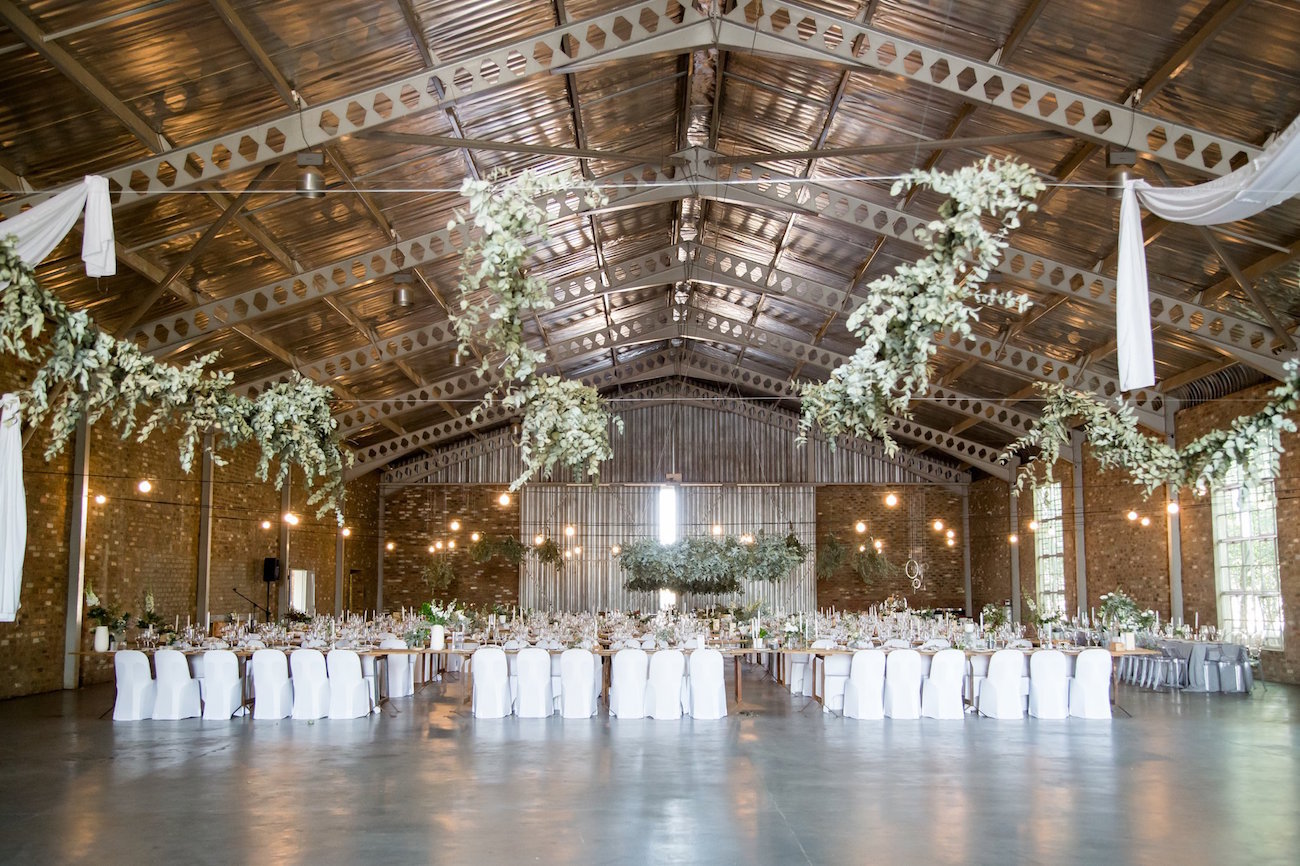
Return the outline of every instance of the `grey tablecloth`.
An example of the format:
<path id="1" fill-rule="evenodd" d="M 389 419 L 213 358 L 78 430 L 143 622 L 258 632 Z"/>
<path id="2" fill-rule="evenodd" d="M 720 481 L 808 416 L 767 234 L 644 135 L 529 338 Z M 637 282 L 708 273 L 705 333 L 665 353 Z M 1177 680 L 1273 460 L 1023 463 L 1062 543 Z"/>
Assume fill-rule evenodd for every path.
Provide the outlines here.
<path id="1" fill-rule="evenodd" d="M 1158 642 L 1161 647 L 1178 655 L 1186 662 L 1183 685 L 1184 690 L 1196 692 L 1216 691 L 1231 692 L 1250 691 L 1253 685 L 1253 677 L 1244 646 L 1238 644 L 1170 639 L 1162 639 Z"/>

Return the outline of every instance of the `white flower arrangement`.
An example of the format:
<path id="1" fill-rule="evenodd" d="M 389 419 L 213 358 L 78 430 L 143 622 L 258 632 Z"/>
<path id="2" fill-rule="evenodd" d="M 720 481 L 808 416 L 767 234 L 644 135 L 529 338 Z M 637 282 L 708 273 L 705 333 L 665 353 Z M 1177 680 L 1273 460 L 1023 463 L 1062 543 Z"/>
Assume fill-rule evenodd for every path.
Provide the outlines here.
<path id="1" fill-rule="evenodd" d="M 460 300 L 450 319 L 458 339 L 457 357 L 469 354 L 472 341 L 478 339 L 491 350 L 478 368 L 486 377 L 497 364 L 500 384 L 489 391 L 471 415 L 475 418 L 497 398 L 506 406 L 523 412 L 520 447 L 524 470 L 509 488 L 514 491 L 535 476 L 549 477 L 557 462 L 594 479 L 598 477 L 600 463 L 610 458 L 609 427 L 622 431 L 622 420 L 610 417 L 596 389 L 574 381 L 536 374 L 546 356 L 524 342 L 523 317 L 550 309 L 555 305 L 545 281 L 525 270 L 531 244 L 550 238 L 548 216 L 541 202 L 558 194 L 581 197 L 588 206 L 597 206 L 606 200 L 593 185 L 568 174 L 540 175 L 526 170 L 507 184 L 498 184 L 500 172 L 485 181 L 466 180 L 461 191 L 470 204 L 449 223 L 448 231 L 478 231 L 477 241 L 466 248 L 461 264 Z"/>
<path id="2" fill-rule="evenodd" d="M 930 254 L 913 264 L 902 265 L 868 285 L 865 301 L 851 314 L 846 326 L 863 344 L 824 382 L 803 385 L 799 442 L 804 442 L 812 426 L 817 425 L 832 443 L 843 434 L 879 440 L 890 455 L 899 449 L 889 433 L 891 415 L 907 415 L 910 398 L 928 388 L 930 361 L 936 351 L 933 338 L 940 332 L 960 338 L 968 337 L 979 312 L 968 301 L 1024 311 L 1030 301 L 1023 294 L 980 290 L 1007 245 L 1006 234 L 1018 226 L 1020 212 L 1036 210 L 1032 201 L 1045 187 L 1032 168 L 1021 163 L 996 161 L 991 158 L 951 173 L 914 170 L 895 183 L 890 194 L 897 195 L 904 189 L 922 185 L 950 197 L 940 208 L 939 217 L 916 233 Z M 992 231 L 982 223 L 982 217 L 992 216 L 998 225 Z"/>
<path id="3" fill-rule="evenodd" d="M 308 501 L 319 506 L 320 515 L 333 508 L 342 523 L 343 469 L 352 463 L 352 454 L 340 449 L 336 422 L 331 415 L 332 391 L 293 374 L 290 382 L 269 388 L 253 401 L 231 392 L 232 375 L 206 369 L 218 356 L 211 352 L 181 367 L 159 362 L 130 341 L 118 340 L 98 329 L 86 312 L 75 312 L 39 286 L 30 267 L 18 257 L 12 237 L 0 240 L 0 350 L 26 361 L 42 362 L 22 398 L 25 419 L 33 426 L 48 418 L 50 438 L 45 454 L 47 461 L 62 451 L 83 415 L 91 425 L 107 414 L 124 439 L 132 434 L 138 442 L 146 440 L 162 422 L 169 420 L 179 427 L 179 462 L 186 473 L 192 470 L 196 447 L 207 433 L 220 433 L 222 447 L 230 448 L 255 440 L 261 448 L 257 472 L 266 481 L 272 459 L 279 462 L 275 485 L 281 488 L 294 464 L 304 470 L 309 487 L 318 476 L 322 480 Z M 45 330 L 49 322 L 48 348 L 39 351 L 31 345 Z M 225 461 L 214 449 L 213 461 L 222 466 Z"/>
<path id="4" fill-rule="evenodd" d="M 1027 457 L 1017 479 L 1017 490 L 1040 481 L 1033 465 L 1044 464 L 1043 481 L 1052 481 L 1052 468 L 1069 439 L 1072 422 L 1082 421 L 1082 429 L 1102 469 L 1124 468 L 1146 496 L 1167 483 L 1204 492 L 1210 484 L 1223 478 L 1234 466 L 1241 465 L 1248 485 L 1258 480 L 1252 473 L 1267 464 L 1276 474 L 1283 432 L 1296 432 L 1296 424 L 1287 416 L 1300 409 L 1300 359 L 1291 359 L 1284 367 L 1286 379 L 1270 392 L 1270 401 L 1260 412 L 1235 419 L 1226 429 L 1213 431 L 1178 449 L 1140 431 L 1132 408 L 1122 403 L 1108 404 L 1091 395 L 1057 384 L 1038 384 L 1047 399 L 1035 428 L 1011 444 L 1000 458 L 1004 461 L 1035 446 L 1038 452 Z M 1267 456 L 1267 463 L 1252 459 L 1259 454 Z"/>

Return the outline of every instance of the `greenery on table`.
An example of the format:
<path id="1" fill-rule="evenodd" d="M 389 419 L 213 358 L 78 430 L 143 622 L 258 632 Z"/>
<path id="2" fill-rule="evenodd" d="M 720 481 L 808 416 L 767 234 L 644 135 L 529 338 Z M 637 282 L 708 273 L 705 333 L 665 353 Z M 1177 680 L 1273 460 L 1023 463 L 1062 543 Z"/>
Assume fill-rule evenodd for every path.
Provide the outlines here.
<path id="1" fill-rule="evenodd" d="M 979 314 L 972 302 L 1023 311 L 1029 302 L 1025 295 L 982 288 L 1007 245 L 1006 235 L 1019 225 L 1019 213 L 1036 209 L 1032 201 L 1045 187 L 1034 170 L 1025 164 L 988 159 L 951 173 L 928 170 L 912 170 L 893 185 L 891 195 L 922 185 L 949 197 L 939 209 L 939 217 L 915 233 L 930 254 L 914 263 L 902 265 L 867 285 L 865 301 L 848 317 L 847 328 L 863 345 L 824 382 L 803 385 L 799 441 L 804 442 L 813 426 L 819 427 L 833 446 L 837 437 L 850 435 L 880 441 L 890 456 L 899 449 L 890 434 L 894 415 L 908 416 L 910 399 L 928 388 L 931 358 L 936 354 L 935 337 L 939 332 L 952 339 L 967 339 Z M 993 229 L 984 223 L 984 217 L 992 218 Z"/>
<path id="2" fill-rule="evenodd" d="M 137 629 L 162 631 L 163 621 L 161 616 L 156 610 L 155 600 L 152 589 L 147 589 L 143 599 L 143 608 L 144 612 L 136 621 Z"/>
<path id="3" fill-rule="evenodd" d="M 306 612 L 292 607 L 287 610 L 283 620 L 288 624 L 308 624 L 312 622 L 312 616 Z"/>
<path id="4" fill-rule="evenodd" d="M 1065 620 L 1059 612 L 1049 613 L 1041 610 L 1035 598 L 1030 595 L 1022 595 L 1022 610 L 1024 619 L 1040 631 L 1050 626 L 1055 627 Z"/>
<path id="5" fill-rule="evenodd" d="M 447 626 L 465 619 L 465 611 L 457 606 L 455 599 L 445 604 L 440 604 L 436 600 L 422 604 L 419 615 L 431 625 Z"/>
<path id="6" fill-rule="evenodd" d="M 207 433 L 217 434 L 217 447 L 230 450 L 250 440 L 260 446 L 257 476 L 265 481 L 272 461 L 279 463 L 274 483 L 280 489 L 295 464 L 303 470 L 309 488 L 320 480 L 309 500 L 323 514 L 332 508 L 343 523 L 344 469 L 352 463 L 352 454 L 340 449 L 336 423 L 331 413 L 332 392 L 293 373 L 289 382 L 269 387 L 254 400 L 233 393 L 231 374 L 207 369 L 218 353 L 206 354 L 181 367 L 159 362 L 130 341 L 117 339 L 100 330 L 84 311 L 74 312 L 38 284 L 31 268 L 18 257 L 12 236 L 0 240 L 0 351 L 39 365 L 30 385 L 19 395 L 26 421 L 34 426 L 48 419 L 50 439 L 44 455 L 48 461 L 62 451 L 83 415 L 90 425 L 107 415 L 122 437 L 144 442 L 161 423 L 170 422 L 179 428 L 179 461 L 186 473 L 192 470 L 196 449 Z M 213 462 L 223 466 L 226 460 L 214 449 Z"/>
<path id="7" fill-rule="evenodd" d="M 496 365 L 499 383 L 489 390 L 470 417 L 476 417 L 498 399 L 504 407 L 521 412 L 520 447 L 523 470 L 510 486 L 513 491 L 535 476 L 549 477 L 557 464 L 570 467 L 576 474 L 598 479 L 600 462 L 610 459 L 609 428 L 623 430 L 622 420 L 609 415 L 595 388 L 556 376 L 538 374 L 546 355 L 528 345 L 524 336 L 524 320 L 552 308 L 556 302 L 544 279 L 526 271 L 531 246 L 551 237 L 545 200 L 561 197 L 593 207 L 604 202 L 604 196 L 590 183 L 567 174 L 545 175 L 524 171 L 507 184 L 497 184 L 503 173 L 496 173 L 487 180 L 467 179 L 460 192 L 469 200 L 468 210 L 458 211 L 448 230 L 478 233 L 475 241 L 466 247 L 460 266 L 460 300 L 450 319 L 459 342 L 457 357 L 468 355 L 476 339 L 488 348 L 478 369 L 486 379 Z"/>
<path id="8" fill-rule="evenodd" d="M 815 569 L 818 581 L 828 579 L 845 564 L 848 558 L 849 546 L 832 533 L 827 536 L 818 547 Z"/>
<path id="9" fill-rule="evenodd" d="M 807 549 L 801 544 L 793 546 L 780 536 L 768 536 L 761 532 L 748 545 L 733 537 L 719 538 L 693 535 L 667 545 L 654 539 L 639 539 L 623 546 L 618 556 L 619 565 L 629 576 L 624 586 L 632 591 L 654 591 L 666 589 L 679 593 L 728 594 L 741 591 L 743 580 L 775 582 L 785 578 L 806 558 Z"/>
<path id="10" fill-rule="evenodd" d="M 107 627 L 109 632 L 116 635 L 121 635 L 131 625 L 131 613 L 121 611 L 113 604 L 104 605 L 92 587 L 88 585 L 85 594 L 87 606 L 87 617 L 92 620 L 99 626 Z"/>
<path id="11" fill-rule="evenodd" d="M 1237 466 L 1241 466 L 1248 484 L 1258 480 L 1253 473 L 1267 466 L 1276 474 L 1283 432 L 1296 432 L 1296 425 L 1288 416 L 1300 409 L 1300 358 L 1285 362 L 1285 380 L 1270 392 L 1270 402 L 1259 412 L 1237 418 L 1227 428 L 1211 432 L 1177 449 L 1157 437 L 1140 432 L 1134 410 L 1124 403 L 1109 403 L 1061 384 L 1037 384 L 1046 399 L 1033 429 L 1006 448 L 1003 460 L 1037 447 L 1037 453 L 1027 457 L 1017 479 L 1017 488 L 1040 483 L 1034 464 L 1044 465 L 1043 481 L 1052 481 L 1052 468 L 1070 439 L 1071 428 L 1078 422 L 1102 469 L 1122 467 L 1147 496 L 1166 484 L 1203 491 Z M 1254 459 L 1263 454 L 1267 460 Z"/>
<path id="12" fill-rule="evenodd" d="M 498 539 L 483 534 L 478 541 L 472 542 L 468 549 L 471 557 L 475 563 L 485 563 L 495 557 L 499 556 L 511 564 L 516 566 L 520 564 L 529 552 L 529 548 L 513 536 L 507 536 Z"/>
<path id="13" fill-rule="evenodd" d="M 994 632 L 1008 623 L 1008 614 L 1005 606 L 989 602 L 985 604 L 981 610 L 980 618 L 982 623 L 982 627 L 985 632 Z"/>
<path id="14" fill-rule="evenodd" d="M 1139 626 L 1141 611 L 1135 600 L 1120 588 L 1114 590 L 1101 596 L 1098 616 L 1103 626 L 1113 631 L 1121 631 L 1136 630 Z"/>

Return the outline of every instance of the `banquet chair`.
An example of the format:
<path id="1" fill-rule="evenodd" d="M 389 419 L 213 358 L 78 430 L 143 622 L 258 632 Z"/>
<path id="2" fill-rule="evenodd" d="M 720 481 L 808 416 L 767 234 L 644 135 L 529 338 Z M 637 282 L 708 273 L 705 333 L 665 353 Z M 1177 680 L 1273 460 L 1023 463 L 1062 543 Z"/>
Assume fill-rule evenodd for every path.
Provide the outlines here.
<path id="1" fill-rule="evenodd" d="M 1035 718 L 1056 720 L 1068 718 L 1068 660 L 1060 650 L 1049 649 L 1036 651 L 1029 657 L 1030 675 L 1029 714 Z"/>
<path id="2" fill-rule="evenodd" d="M 482 646 L 475 650 L 470 660 L 473 681 L 472 702 L 473 713 L 476 718 L 502 718 L 511 714 L 512 704 L 506 654 L 502 648 L 493 646 Z"/>
<path id="3" fill-rule="evenodd" d="M 645 651 L 638 646 L 621 649 L 615 654 L 612 667 L 611 685 L 609 697 L 609 712 L 613 717 L 629 719 L 644 718 L 646 703 L 648 658 Z"/>
<path id="4" fill-rule="evenodd" d="M 1248 654 L 1244 646 L 1236 645 L 1225 645 L 1220 648 L 1220 658 L 1217 664 L 1221 693 L 1236 693 L 1249 692 L 1253 684 L 1253 674 L 1250 669 Z"/>
<path id="5" fill-rule="evenodd" d="M 818 658 L 814 652 L 807 655 L 808 660 L 804 668 L 804 680 L 799 693 L 806 696 L 820 695 L 818 687 L 821 680 L 821 669 L 824 661 Z M 833 648 L 835 645 L 834 641 L 827 639 L 817 639 L 808 647 L 813 650 L 821 650 Z"/>
<path id="6" fill-rule="evenodd" d="M 990 661 L 987 675 L 980 688 L 977 706 L 981 715 L 996 719 L 1024 719 L 1024 707 L 1021 693 L 1024 665 L 1024 653 L 1018 649 L 1002 649 L 994 653 Z"/>
<path id="7" fill-rule="evenodd" d="M 389 654 L 385 663 L 386 676 L 386 696 L 390 698 L 414 695 L 415 666 L 420 656 L 413 654 Z M 399 638 L 384 638 L 379 645 L 379 649 L 408 649 L 406 641 Z"/>
<path id="8" fill-rule="evenodd" d="M 922 687 L 921 716 L 936 719 L 964 720 L 963 689 L 966 667 L 966 657 L 962 650 L 946 648 L 936 653 L 933 658 L 929 675 L 924 679 Z"/>
<path id="9" fill-rule="evenodd" d="M 515 713 L 522 718 L 544 718 L 553 714 L 555 709 L 551 681 L 551 662 L 549 652 L 545 649 L 538 647 L 527 647 L 519 650 L 517 663 L 518 681 L 514 703 Z"/>
<path id="10" fill-rule="evenodd" d="M 883 697 L 886 662 L 886 654 L 878 649 L 858 650 L 852 656 L 850 674 L 845 686 L 843 709 L 844 716 L 848 718 L 875 720 L 883 719 Z"/>
<path id="11" fill-rule="evenodd" d="M 797 653 L 784 656 L 787 667 L 788 687 L 793 695 L 800 696 L 807 694 L 805 690 L 807 683 L 807 673 L 809 665 L 810 655 L 806 653 Z"/>
<path id="12" fill-rule="evenodd" d="M 151 718 L 154 710 L 156 691 L 156 684 L 151 673 L 149 659 L 144 653 L 137 650 L 121 650 L 114 655 L 116 694 L 113 716 L 115 721 L 133 721 Z"/>
<path id="13" fill-rule="evenodd" d="M 329 714 L 331 699 L 331 684 L 327 678 L 327 673 L 325 657 L 318 649 L 298 649 L 289 656 L 289 661 L 293 686 L 293 699 L 292 718 L 298 720 L 314 720 L 324 718 Z"/>
<path id="14" fill-rule="evenodd" d="M 721 719 L 727 715 L 727 703 L 722 654 L 716 649 L 706 647 L 693 650 L 689 661 L 690 679 L 689 711 L 692 718 L 706 720 Z"/>
<path id="15" fill-rule="evenodd" d="M 243 695 L 244 683 L 240 671 L 239 658 L 231 650 L 211 650 L 204 653 L 204 667 L 205 675 L 201 687 L 203 702 L 203 719 L 208 720 L 228 720 L 237 713 L 243 715 Z"/>
<path id="16" fill-rule="evenodd" d="M 812 668 L 817 679 L 813 681 L 812 686 L 820 685 L 817 691 L 807 690 L 809 694 L 820 694 L 825 713 L 844 709 L 844 693 L 851 670 L 852 656 L 844 653 L 836 653 L 819 660 L 814 655 Z M 812 646 L 816 649 L 835 649 L 835 642 L 828 640 L 818 640 Z"/>
<path id="17" fill-rule="evenodd" d="M 156 681 L 155 686 L 155 700 L 152 719 L 174 720 L 198 717 L 201 713 L 200 685 L 191 676 L 187 659 L 183 653 L 170 649 L 160 649 L 155 654 Z"/>
<path id="18" fill-rule="evenodd" d="M 1111 719 L 1110 695 L 1111 655 L 1106 649 L 1090 648 L 1081 652 L 1076 661 L 1075 673 L 1069 684 L 1069 714 L 1073 717 L 1095 719 Z"/>
<path id="19" fill-rule="evenodd" d="M 371 689 L 364 677 L 360 656 L 355 651 L 335 649 L 330 652 L 327 661 L 329 684 L 329 719 L 353 719 L 369 715 L 373 707 Z"/>
<path id="20" fill-rule="evenodd" d="M 291 715 L 293 699 L 293 685 L 289 678 L 288 663 L 284 652 L 276 649 L 259 649 L 254 652 L 252 661 L 254 694 L 254 719 L 281 719 Z"/>
<path id="21" fill-rule="evenodd" d="M 563 648 L 559 641 L 547 641 L 546 648 L 550 653 L 551 675 L 551 687 L 555 710 L 560 711 L 562 707 L 563 680 L 562 675 L 562 652 L 550 652 L 550 651 Z"/>
<path id="22" fill-rule="evenodd" d="M 509 686 L 511 695 L 511 705 L 513 706 L 517 693 L 518 683 L 517 652 L 527 644 L 511 638 L 503 643 L 502 648 L 506 653 Z"/>
<path id="23" fill-rule="evenodd" d="M 896 649 L 887 654 L 883 707 L 885 716 L 898 719 L 916 719 L 920 717 L 920 699 L 922 672 L 922 660 L 918 651 L 911 649 Z"/>
<path id="24" fill-rule="evenodd" d="M 650 659 L 648 680 L 644 699 L 646 715 L 658 720 L 679 719 L 682 714 L 681 688 L 685 667 L 685 657 L 681 650 L 671 649 L 656 651 Z"/>
<path id="25" fill-rule="evenodd" d="M 588 718 L 596 714 L 597 706 L 591 683 L 596 677 L 595 657 L 588 649 L 566 649 L 559 657 L 562 683 L 560 695 L 562 717 L 568 719 Z"/>

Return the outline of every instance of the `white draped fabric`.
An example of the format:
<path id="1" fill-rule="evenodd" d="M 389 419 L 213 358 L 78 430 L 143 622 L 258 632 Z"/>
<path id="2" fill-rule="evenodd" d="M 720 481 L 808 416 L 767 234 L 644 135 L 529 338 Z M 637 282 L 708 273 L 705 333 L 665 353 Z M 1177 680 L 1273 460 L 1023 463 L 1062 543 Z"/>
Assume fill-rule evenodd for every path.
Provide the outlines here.
<path id="1" fill-rule="evenodd" d="M 15 394 L 5 394 L 0 400 L 0 622 L 11 622 L 15 620 L 20 601 L 21 579 L 26 539 L 26 521 L 25 498 L 22 474 L 21 435 L 19 420 L 21 407 Z"/>
<path id="2" fill-rule="evenodd" d="M 94 278 L 116 274 L 115 241 L 107 178 L 87 175 L 82 183 L 71 187 L 24 212 L 0 223 L 0 236 L 16 236 L 18 256 L 33 268 L 45 259 L 71 230 L 78 217 L 85 211 L 82 257 L 88 275 Z M 0 427 L 0 621 L 14 621 L 18 606 L 26 536 L 25 500 L 23 491 L 18 399 L 13 395 L 5 395 Z"/>
<path id="3" fill-rule="evenodd" d="M 93 277 L 108 276 L 116 273 L 115 242 L 107 179 L 100 176 L 86 176 L 83 183 L 72 187 L 18 215 L 0 223 L 0 234 L 17 236 L 17 252 L 23 260 L 34 267 L 46 258 L 71 230 L 78 217 L 85 211 L 82 257 L 88 275 Z"/>
<path id="4" fill-rule="evenodd" d="M 1141 180 L 1126 181 L 1121 204 L 1116 312 L 1117 316 L 1117 348 L 1121 389 L 1128 390 L 1153 386 L 1154 380 L 1146 262 L 1139 205 L 1168 220 L 1198 225 L 1225 224 L 1245 219 L 1300 193 L 1300 118 L 1298 118 L 1255 159 L 1231 174 L 1197 186 L 1182 188 L 1156 188 Z"/>

